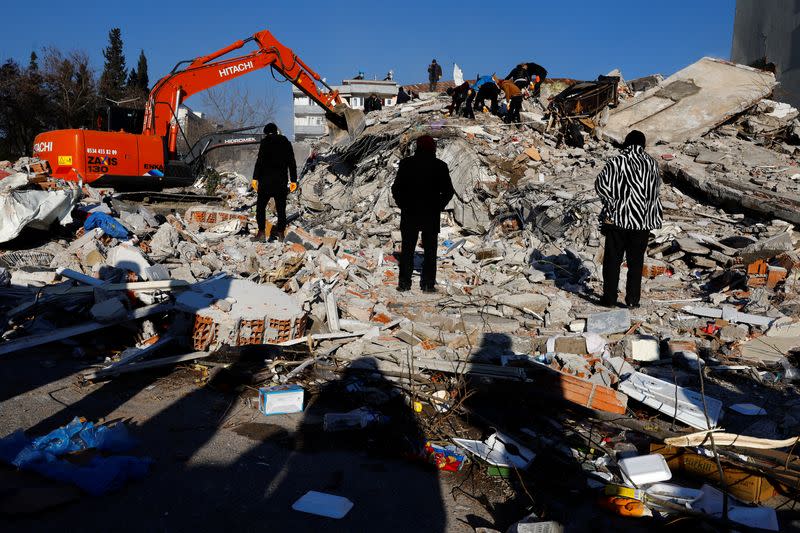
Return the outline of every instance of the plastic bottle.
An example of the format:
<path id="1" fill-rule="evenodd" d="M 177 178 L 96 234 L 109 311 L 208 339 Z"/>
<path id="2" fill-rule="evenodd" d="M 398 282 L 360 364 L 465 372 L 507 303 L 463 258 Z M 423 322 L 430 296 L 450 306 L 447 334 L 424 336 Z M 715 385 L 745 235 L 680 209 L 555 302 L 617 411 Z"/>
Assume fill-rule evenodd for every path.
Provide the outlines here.
<path id="1" fill-rule="evenodd" d="M 380 422 L 381 423 L 385 422 L 386 418 L 378 412 L 368 408 L 362 407 L 346 413 L 328 413 L 324 415 L 323 424 L 324 431 L 331 432 L 364 428 L 371 424 Z"/>

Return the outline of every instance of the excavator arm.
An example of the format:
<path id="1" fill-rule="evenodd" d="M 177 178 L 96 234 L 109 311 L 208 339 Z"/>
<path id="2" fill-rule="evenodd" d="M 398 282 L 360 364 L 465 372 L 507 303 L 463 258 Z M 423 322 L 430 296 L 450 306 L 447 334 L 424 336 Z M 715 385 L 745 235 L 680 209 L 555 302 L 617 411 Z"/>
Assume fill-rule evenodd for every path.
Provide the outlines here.
<path id="1" fill-rule="evenodd" d="M 329 120 L 340 129 L 347 129 L 353 137 L 364 128 L 363 117 L 346 106 L 336 90 L 327 85 L 316 72 L 306 64 L 289 48 L 280 43 L 269 31 L 263 30 L 246 39 L 237 41 L 211 54 L 188 61 L 178 63 L 171 73 L 159 80 L 150 92 L 145 111 L 143 134 L 159 136 L 166 139 L 169 159 L 173 159 L 177 151 L 177 111 L 181 103 L 194 94 L 239 77 L 255 70 L 270 66 L 281 74 L 326 111 Z M 221 57 L 241 48 L 249 42 L 255 42 L 259 49 L 245 55 L 225 59 Z M 317 82 L 321 83 L 329 92 L 324 92 L 318 89 Z"/>

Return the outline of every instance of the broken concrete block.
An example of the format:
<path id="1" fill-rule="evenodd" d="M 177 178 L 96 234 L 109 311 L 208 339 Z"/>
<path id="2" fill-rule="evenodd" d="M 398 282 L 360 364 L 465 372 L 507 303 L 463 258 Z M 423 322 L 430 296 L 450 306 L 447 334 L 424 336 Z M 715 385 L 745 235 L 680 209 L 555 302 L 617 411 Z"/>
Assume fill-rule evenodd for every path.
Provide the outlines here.
<path id="1" fill-rule="evenodd" d="M 290 243 L 298 243 L 308 250 L 314 250 L 318 249 L 323 245 L 323 241 L 319 238 L 302 229 L 303 228 L 293 227 L 287 232 L 284 241 Z"/>
<path id="2" fill-rule="evenodd" d="M 747 246 L 739 251 L 739 256 L 746 258 L 748 262 L 753 260 L 758 257 L 765 258 L 770 258 L 784 252 L 791 252 L 793 249 L 791 234 L 787 232 L 783 232 L 773 237 L 759 241 Z"/>
<path id="3" fill-rule="evenodd" d="M 95 304 L 91 307 L 90 312 L 91 317 L 95 320 L 102 323 L 106 323 L 118 321 L 124 318 L 128 312 L 122 301 L 117 298 L 111 298 Z"/>
<path id="4" fill-rule="evenodd" d="M 562 337 L 560 336 L 555 338 L 552 344 L 553 350 L 550 350 L 551 343 L 548 340 L 548 351 L 552 351 L 560 353 L 587 355 L 588 353 L 586 339 L 583 337 Z M 585 359 L 582 363 L 586 364 Z"/>
<path id="5" fill-rule="evenodd" d="M 719 331 L 719 339 L 723 342 L 728 343 L 746 339 L 749 335 L 749 328 L 744 325 L 729 325 L 722 327 Z"/>
<path id="6" fill-rule="evenodd" d="M 568 327 L 569 331 L 575 333 L 579 333 L 585 331 L 587 321 L 584 319 L 578 319 L 570 322 Z"/>
<path id="7" fill-rule="evenodd" d="M 587 318 L 587 324 L 586 331 L 590 333 L 607 334 L 624 332 L 631 328 L 631 319 L 629 309 L 620 309 L 611 311 L 591 314 Z"/>
<path id="8" fill-rule="evenodd" d="M 126 245 L 119 245 L 107 251 L 106 264 L 113 267 L 133 272 L 140 278 L 145 270 L 151 265 L 144 257 L 141 251 L 137 248 Z"/>
<path id="9" fill-rule="evenodd" d="M 545 312 L 551 300 L 545 295 L 534 293 L 522 293 L 520 294 L 504 294 L 498 295 L 494 298 L 498 303 L 512 307 L 521 310 L 529 310 L 541 315 Z"/>
<path id="10" fill-rule="evenodd" d="M 552 327 L 562 326 L 570 321 L 569 311 L 571 310 L 572 305 L 571 301 L 565 298 L 555 298 L 550 300 L 549 304 L 546 310 L 545 317 L 545 326 L 549 328 Z"/>
<path id="11" fill-rule="evenodd" d="M 701 255 L 707 255 L 711 252 L 707 247 L 703 246 L 693 239 L 689 238 L 676 239 L 676 243 L 681 250 L 688 253 L 692 254 Z"/>
<path id="12" fill-rule="evenodd" d="M 624 350 L 626 358 L 642 362 L 651 362 L 659 360 L 660 356 L 659 345 L 658 339 L 652 336 L 644 335 L 633 335 L 624 338 Z"/>
<path id="13" fill-rule="evenodd" d="M 167 280 L 171 279 L 169 272 L 164 265 L 160 264 L 156 264 L 147 267 L 143 270 L 142 274 L 142 278 L 147 281 L 156 281 Z"/>
<path id="14" fill-rule="evenodd" d="M 302 337 L 305 333 L 307 316 L 296 299 L 270 284 L 260 284 L 247 280 L 225 277 L 197 284 L 177 296 L 176 305 L 182 311 L 194 316 L 192 338 L 194 350 L 212 350 L 225 346 L 238 346 L 284 342 Z M 230 310 L 225 312 L 217 305 L 222 299 L 232 303 Z"/>
<path id="15" fill-rule="evenodd" d="M 156 261 L 162 261 L 176 254 L 176 250 L 179 240 L 179 235 L 176 229 L 170 223 L 163 223 L 153 236 L 150 243 L 151 251 L 149 255 Z"/>
<path id="16" fill-rule="evenodd" d="M 38 287 L 54 283 L 57 275 L 55 271 L 36 271 L 16 270 L 11 273 L 11 284 L 21 286 L 36 286 Z"/>

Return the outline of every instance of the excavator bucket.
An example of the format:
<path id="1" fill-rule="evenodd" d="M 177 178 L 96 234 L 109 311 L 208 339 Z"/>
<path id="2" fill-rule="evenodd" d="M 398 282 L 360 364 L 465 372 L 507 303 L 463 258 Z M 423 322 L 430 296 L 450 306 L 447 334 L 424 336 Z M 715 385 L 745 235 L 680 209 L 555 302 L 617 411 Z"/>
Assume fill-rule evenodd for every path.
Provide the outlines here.
<path id="1" fill-rule="evenodd" d="M 351 108 L 343 104 L 338 104 L 335 109 L 335 112 L 329 112 L 327 115 L 331 140 L 335 145 L 346 140 L 354 140 L 366 128 L 366 121 L 364 113 L 360 110 Z"/>

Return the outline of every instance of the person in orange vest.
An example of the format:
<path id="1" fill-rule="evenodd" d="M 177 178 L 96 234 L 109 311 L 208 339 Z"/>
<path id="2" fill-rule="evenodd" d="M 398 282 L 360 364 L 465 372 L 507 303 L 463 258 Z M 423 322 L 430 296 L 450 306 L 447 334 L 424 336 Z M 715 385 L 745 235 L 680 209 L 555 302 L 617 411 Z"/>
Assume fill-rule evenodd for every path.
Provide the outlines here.
<path id="1" fill-rule="evenodd" d="M 511 80 L 499 80 L 495 75 L 494 81 L 504 93 L 508 106 L 508 110 L 505 118 L 505 122 L 510 123 L 518 123 L 521 121 L 520 114 L 522 103 L 522 90 Z"/>

